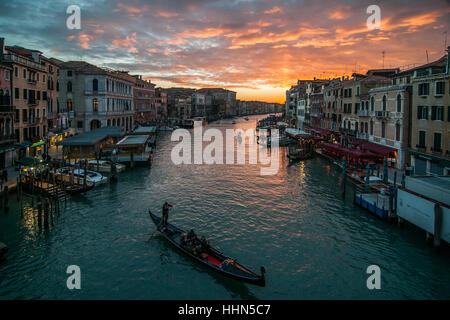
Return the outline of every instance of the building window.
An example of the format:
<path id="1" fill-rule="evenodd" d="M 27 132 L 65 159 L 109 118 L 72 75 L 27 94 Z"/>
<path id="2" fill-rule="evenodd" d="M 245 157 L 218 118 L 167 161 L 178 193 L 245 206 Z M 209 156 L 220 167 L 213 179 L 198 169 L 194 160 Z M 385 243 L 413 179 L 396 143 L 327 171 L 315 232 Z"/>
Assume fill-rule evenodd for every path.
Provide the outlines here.
<path id="1" fill-rule="evenodd" d="M 10 80 L 10 71 L 9 70 L 5 70 L 5 80 L 8 81 Z"/>
<path id="2" fill-rule="evenodd" d="M 435 132 L 437 133 L 434 133 L 434 140 L 433 147 L 433 151 L 440 152 L 442 151 L 441 146 L 441 139 L 442 135 L 443 134 Z"/>
<path id="3" fill-rule="evenodd" d="M 95 79 L 93 81 L 93 91 L 98 91 L 98 81 L 99 80 Z"/>
<path id="4" fill-rule="evenodd" d="M 77 127 L 78 129 L 82 129 L 83 127 L 83 122 L 81 121 L 77 121 Z"/>
<path id="5" fill-rule="evenodd" d="M 397 112 L 401 112 L 402 108 L 402 105 L 401 96 L 399 93 L 397 96 Z"/>
<path id="6" fill-rule="evenodd" d="M 37 77 L 36 80 L 39 81 L 40 81 L 40 75 L 41 74 L 37 73 Z"/>
<path id="7" fill-rule="evenodd" d="M 429 83 L 422 83 L 420 84 L 419 84 L 418 88 L 419 96 L 424 96 L 429 95 Z"/>
<path id="8" fill-rule="evenodd" d="M 25 69 L 23 69 L 23 78 L 26 79 L 27 75 L 27 70 Z"/>
<path id="9" fill-rule="evenodd" d="M 448 106 L 447 111 L 447 121 L 450 122 L 450 106 Z"/>
<path id="10" fill-rule="evenodd" d="M 24 88 L 23 91 L 23 99 L 27 99 L 27 89 Z"/>
<path id="11" fill-rule="evenodd" d="M 15 88 L 15 92 L 14 90 L 15 94 L 15 99 L 19 99 L 19 88 Z"/>
<path id="12" fill-rule="evenodd" d="M 443 95 L 445 91 L 445 82 L 441 81 L 437 82 L 436 81 L 435 88 L 435 94 L 438 95 Z"/>
<path id="13" fill-rule="evenodd" d="M 373 135 L 373 126 L 374 128 L 373 124 L 373 120 L 371 120 L 370 123 L 370 135 Z"/>
<path id="14" fill-rule="evenodd" d="M 423 119 L 428 120 L 428 106 L 418 106 L 417 113 L 417 119 Z"/>
<path id="15" fill-rule="evenodd" d="M 401 127 L 399 123 L 397 123 L 396 126 L 396 141 L 400 141 L 400 131 Z"/>
<path id="16" fill-rule="evenodd" d="M 375 107 L 375 101 L 373 95 L 371 98 L 371 111 L 374 111 Z"/>
<path id="17" fill-rule="evenodd" d="M 15 67 L 14 70 L 15 77 L 18 77 L 18 67 Z"/>
<path id="18" fill-rule="evenodd" d="M 69 99 L 67 101 L 67 111 L 72 111 L 72 101 L 73 100 Z"/>
<path id="19" fill-rule="evenodd" d="M 70 77 L 72 76 L 72 71 L 70 70 L 67 71 L 67 76 Z"/>
<path id="20" fill-rule="evenodd" d="M 385 111 L 386 111 L 387 107 L 387 100 L 386 96 L 383 96 L 382 101 L 382 110 Z"/>
<path id="21" fill-rule="evenodd" d="M 443 120 L 443 107 L 441 106 L 432 106 L 432 111 L 431 120 Z"/>
<path id="22" fill-rule="evenodd" d="M 383 120 L 381 123 L 381 137 L 384 138 L 385 138 L 385 134 L 386 124 Z"/>
<path id="23" fill-rule="evenodd" d="M 422 148 L 426 148 L 426 131 L 419 131 L 418 147 Z"/>
<path id="24" fill-rule="evenodd" d="M 95 99 L 93 99 L 93 106 L 92 104 L 93 108 L 93 112 L 96 113 L 98 112 L 98 101 L 95 97 Z"/>
<path id="25" fill-rule="evenodd" d="M 69 81 L 67 84 L 67 92 L 72 92 L 72 83 Z"/>

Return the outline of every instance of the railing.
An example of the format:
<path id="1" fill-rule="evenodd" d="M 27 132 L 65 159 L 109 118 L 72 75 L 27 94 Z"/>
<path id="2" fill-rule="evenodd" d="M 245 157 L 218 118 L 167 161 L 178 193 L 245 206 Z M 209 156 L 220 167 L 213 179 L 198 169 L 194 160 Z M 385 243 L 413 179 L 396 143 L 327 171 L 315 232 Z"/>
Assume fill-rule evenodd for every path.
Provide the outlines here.
<path id="1" fill-rule="evenodd" d="M 375 111 L 375 116 L 378 118 L 388 118 L 389 116 L 389 112 L 387 111 Z"/>
<path id="2" fill-rule="evenodd" d="M 28 100 L 28 106 L 37 106 L 39 102 L 36 100 Z"/>
<path id="3" fill-rule="evenodd" d="M 9 113 L 14 112 L 14 106 L 10 105 L 1 105 L 0 103 L 0 112 L 3 113 Z"/>
<path id="4" fill-rule="evenodd" d="M 358 110 L 357 115 L 361 117 L 366 117 L 370 116 L 369 111 L 367 110 Z"/>
<path id="5" fill-rule="evenodd" d="M 418 145 L 416 145 L 416 147 L 417 151 L 422 152 L 426 152 L 427 148 L 426 146 Z"/>
<path id="6" fill-rule="evenodd" d="M 358 132 L 356 136 L 357 138 L 362 139 L 368 139 L 369 137 L 368 133 L 362 132 Z"/>
<path id="7" fill-rule="evenodd" d="M 5 54 L 7 55 L 3 55 L 2 61 L 9 62 L 15 62 L 26 66 L 31 68 L 36 69 L 43 72 L 46 72 L 46 70 L 45 66 L 42 65 L 33 61 L 31 61 L 28 59 L 22 58 L 13 54 Z"/>
<path id="8" fill-rule="evenodd" d="M 37 82 L 37 80 L 29 78 L 27 81 L 29 84 L 36 84 Z"/>

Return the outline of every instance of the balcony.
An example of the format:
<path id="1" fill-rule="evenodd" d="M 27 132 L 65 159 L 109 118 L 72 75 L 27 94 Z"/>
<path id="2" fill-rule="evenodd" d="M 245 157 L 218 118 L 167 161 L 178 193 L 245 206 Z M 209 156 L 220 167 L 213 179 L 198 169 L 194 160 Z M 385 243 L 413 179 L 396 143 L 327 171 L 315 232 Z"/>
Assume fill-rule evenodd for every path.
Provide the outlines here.
<path id="1" fill-rule="evenodd" d="M 30 68 L 38 70 L 42 72 L 46 72 L 46 67 L 29 59 L 23 58 L 19 56 L 12 54 L 4 54 L 2 59 L 1 60 L 5 62 L 12 62 L 16 63 L 21 64 Z"/>
<path id="2" fill-rule="evenodd" d="M 28 81 L 27 79 L 28 84 L 36 84 L 37 82 L 37 80 L 29 78 Z"/>
<path id="3" fill-rule="evenodd" d="M 369 117 L 369 115 L 370 117 L 369 110 L 358 110 L 357 113 L 358 116 L 361 117 Z"/>
<path id="4" fill-rule="evenodd" d="M 430 150 L 433 155 L 437 156 L 441 156 L 442 154 L 442 148 L 437 149 L 433 147 L 431 147 Z"/>
<path id="5" fill-rule="evenodd" d="M 357 138 L 367 140 L 369 137 L 368 133 L 362 132 L 358 132 L 356 136 Z"/>
<path id="6" fill-rule="evenodd" d="M 14 107 L 11 105 L 4 105 L 0 104 L 0 113 L 10 113 L 14 112 Z"/>
<path id="7" fill-rule="evenodd" d="M 375 111 L 375 116 L 378 118 L 389 118 L 389 112 L 387 111 Z"/>
<path id="8" fill-rule="evenodd" d="M 9 134 L 11 135 L 0 135 L 0 142 L 3 143 L 13 143 L 17 141 L 16 136 L 13 134 Z"/>
<path id="9" fill-rule="evenodd" d="M 30 100 L 30 98 L 27 102 L 27 103 L 29 107 L 36 106 L 40 103 L 36 100 Z"/>
<path id="10" fill-rule="evenodd" d="M 425 153 L 427 151 L 427 147 L 422 145 L 417 144 L 416 146 L 416 150 L 419 152 L 421 152 Z"/>

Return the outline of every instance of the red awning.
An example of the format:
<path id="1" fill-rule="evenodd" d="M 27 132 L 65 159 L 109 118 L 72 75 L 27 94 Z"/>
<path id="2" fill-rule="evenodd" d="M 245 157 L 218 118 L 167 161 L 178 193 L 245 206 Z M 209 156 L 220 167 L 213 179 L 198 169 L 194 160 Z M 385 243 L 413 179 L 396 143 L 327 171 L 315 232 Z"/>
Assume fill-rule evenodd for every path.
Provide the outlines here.
<path id="1" fill-rule="evenodd" d="M 332 151 L 345 155 L 352 158 L 373 158 L 377 156 L 371 152 L 348 148 L 337 144 L 326 143 L 322 143 L 321 145 L 325 150 Z"/>
<path id="2" fill-rule="evenodd" d="M 373 143 L 369 142 L 365 142 L 361 145 L 364 150 L 368 150 L 374 153 L 381 155 L 388 155 L 388 154 L 396 151 L 396 149 L 391 148 Z"/>

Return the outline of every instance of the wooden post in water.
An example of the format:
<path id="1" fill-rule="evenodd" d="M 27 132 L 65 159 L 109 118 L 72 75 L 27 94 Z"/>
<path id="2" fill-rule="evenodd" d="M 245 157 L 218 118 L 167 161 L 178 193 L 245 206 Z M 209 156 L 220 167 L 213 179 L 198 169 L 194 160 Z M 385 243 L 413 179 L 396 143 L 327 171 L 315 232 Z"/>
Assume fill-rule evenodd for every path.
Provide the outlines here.
<path id="1" fill-rule="evenodd" d="M 9 198 L 8 185 L 4 186 L 3 193 L 4 198 L 3 209 L 6 214 L 9 210 Z"/>
<path id="2" fill-rule="evenodd" d="M 442 209 L 440 205 L 436 203 L 434 209 L 434 216 L 435 214 L 434 221 L 434 246 L 436 247 L 440 246 L 441 242 L 442 225 L 443 219 L 443 214 Z"/>
<path id="3" fill-rule="evenodd" d="M 342 197 L 345 197 L 346 191 L 346 160 L 344 156 L 342 163 L 342 193 Z"/>

